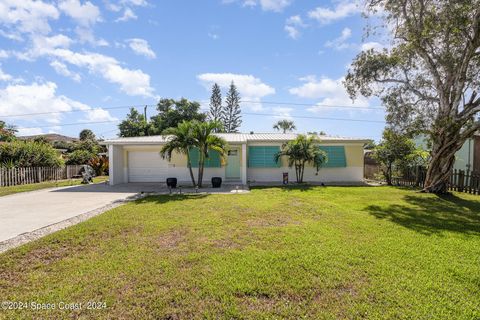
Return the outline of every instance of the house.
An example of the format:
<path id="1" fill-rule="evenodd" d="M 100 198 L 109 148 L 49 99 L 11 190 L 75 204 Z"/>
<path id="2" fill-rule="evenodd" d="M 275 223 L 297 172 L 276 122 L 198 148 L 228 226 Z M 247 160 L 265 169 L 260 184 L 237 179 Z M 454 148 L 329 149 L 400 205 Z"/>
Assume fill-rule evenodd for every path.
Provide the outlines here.
<path id="1" fill-rule="evenodd" d="M 281 149 L 281 145 L 296 138 L 298 134 L 290 133 L 253 133 L 249 134 L 239 133 L 220 133 L 216 134 L 228 142 L 230 149 L 224 162 L 216 152 L 211 151 L 205 165 L 204 179 L 209 182 L 212 177 L 220 177 L 226 182 L 247 184 L 247 182 L 267 183 L 272 182 L 277 183 L 283 181 L 283 172 L 288 172 L 290 181 L 295 181 L 295 168 L 288 168 L 287 158 L 278 163 L 274 162 L 274 155 Z M 119 138 L 103 141 L 108 146 L 109 154 L 110 185 L 132 182 L 165 182 L 168 177 L 176 177 L 180 183 L 190 183 L 190 178 L 187 166 L 186 156 L 181 154 L 173 154 L 171 161 L 163 159 L 159 153 L 162 146 L 167 140 L 169 136 L 147 136 L 143 137 Z M 364 173 L 364 155 L 363 146 L 369 140 L 326 136 L 318 136 L 321 140 L 320 148 L 327 152 L 328 158 L 328 163 L 324 164 L 317 176 L 316 170 L 312 165 L 305 168 L 304 181 L 309 182 L 362 182 Z M 195 175 L 198 167 L 198 150 L 192 150 L 190 154 Z"/>
<path id="2" fill-rule="evenodd" d="M 467 140 L 461 148 L 456 152 L 455 157 L 455 161 L 453 169 L 460 170 L 469 170 L 477 172 L 480 172 L 480 133 L 478 133 L 472 138 Z M 425 136 L 420 136 L 414 139 L 417 146 L 427 150 L 427 144 Z"/>

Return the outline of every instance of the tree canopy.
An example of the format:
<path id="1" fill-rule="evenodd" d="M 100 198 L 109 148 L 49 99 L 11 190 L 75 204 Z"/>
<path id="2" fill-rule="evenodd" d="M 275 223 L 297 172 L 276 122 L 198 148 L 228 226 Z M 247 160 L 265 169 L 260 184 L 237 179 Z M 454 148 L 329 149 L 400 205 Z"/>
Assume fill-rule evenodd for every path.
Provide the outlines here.
<path id="1" fill-rule="evenodd" d="M 165 129 L 178 127 L 176 126 L 183 121 L 189 121 L 196 120 L 202 122 L 206 121 L 206 114 L 201 112 L 200 111 L 200 105 L 198 102 L 192 101 L 183 98 L 179 100 L 169 99 L 161 99 L 158 103 L 157 108 L 158 114 L 151 117 L 151 126 L 150 130 L 151 134 L 162 134 Z"/>
<path id="2" fill-rule="evenodd" d="M 296 127 L 293 121 L 286 119 L 282 120 L 280 120 L 276 123 L 273 125 L 273 129 L 280 131 L 281 131 L 284 133 L 288 132 L 286 131 L 291 131 L 296 130 Z"/>
<path id="3" fill-rule="evenodd" d="M 425 185 L 425 192 L 446 193 L 449 178 L 455 159 L 455 152 L 459 150 L 465 141 L 480 129 L 478 114 L 480 110 L 480 99 L 478 92 L 480 81 L 480 1 L 476 0 L 459 1 L 455 0 L 366 0 L 368 11 L 380 14 L 388 36 L 391 40 L 391 48 L 378 51 L 372 49 L 361 52 L 354 60 L 346 77 L 345 84 L 350 95 L 354 98 L 360 94 L 368 97 L 374 95 L 380 97 L 386 108 L 388 125 L 398 131 L 415 134 L 424 133 L 428 135 L 433 145 Z"/>
<path id="4" fill-rule="evenodd" d="M 119 135 L 121 137 L 127 137 L 146 136 L 148 135 L 150 127 L 144 115 L 138 112 L 135 108 L 131 108 L 129 113 L 127 116 L 118 126 L 120 132 Z"/>
<path id="5" fill-rule="evenodd" d="M 225 106 L 223 110 L 223 114 L 222 119 L 224 126 L 225 131 L 230 133 L 233 132 L 237 132 L 240 127 L 242 122 L 241 117 L 240 99 L 240 95 L 233 81 L 230 86 L 229 90 L 226 96 Z"/>

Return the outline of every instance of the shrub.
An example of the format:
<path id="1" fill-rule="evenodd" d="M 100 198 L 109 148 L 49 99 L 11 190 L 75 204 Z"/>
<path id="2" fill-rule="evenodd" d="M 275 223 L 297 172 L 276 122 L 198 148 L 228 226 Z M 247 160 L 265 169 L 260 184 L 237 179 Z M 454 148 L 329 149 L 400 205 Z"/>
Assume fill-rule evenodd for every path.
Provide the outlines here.
<path id="1" fill-rule="evenodd" d="M 74 151 L 68 155 L 68 159 L 66 162 L 67 165 L 81 165 L 86 164 L 92 159 L 96 157 L 94 153 L 93 153 L 88 150 L 76 150 Z"/>
<path id="2" fill-rule="evenodd" d="M 103 156 L 99 156 L 93 158 L 89 160 L 88 164 L 94 169 L 96 176 L 100 176 L 108 174 L 109 166 L 109 161 L 107 157 Z"/>
<path id="3" fill-rule="evenodd" d="M 11 142 L 0 144 L 0 164 L 8 164 L 9 166 L 22 167 L 58 167 L 63 165 L 63 161 L 57 153 L 55 149 L 49 144 L 40 143 L 32 141 L 22 141 L 18 140 Z"/>

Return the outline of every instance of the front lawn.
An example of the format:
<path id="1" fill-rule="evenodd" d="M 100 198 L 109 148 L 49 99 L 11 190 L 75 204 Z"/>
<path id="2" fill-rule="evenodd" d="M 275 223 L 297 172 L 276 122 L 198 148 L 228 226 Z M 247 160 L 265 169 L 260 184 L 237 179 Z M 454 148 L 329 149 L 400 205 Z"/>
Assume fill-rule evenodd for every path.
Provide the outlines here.
<path id="1" fill-rule="evenodd" d="M 298 189 L 269 188 L 252 190 L 251 194 L 195 196 L 162 196 L 150 197 L 119 207 L 85 222 L 4 254 L 0 256 L 0 300 L 57 304 L 55 310 L 45 311 L 19 310 L 15 311 L 0 310 L 0 318 L 75 318 L 144 319 L 237 318 L 388 319 L 474 319 L 480 317 L 480 197 L 457 193 L 445 198 L 392 187 L 315 187 Z M 83 303 L 81 310 L 69 311 L 57 310 L 60 303 Z M 95 310 L 85 309 L 88 301 L 106 302 L 106 309 Z"/>
<path id="2" fill-rule="evenodd" d="M 0 187 L 0 197 L 3 196 L 23 192 L 33 191 L 48 188 L 49 188 L 78 185 L 81 183 L 82 179 L 69 179 L 67 180 L 49 181 L 38 183 L 21 185 L 4 187 Z M 100 176 L 98 177 L 94 177 L 93 182 L 96 183 L 103 182 L 109 179 L 107 176 Z"/>

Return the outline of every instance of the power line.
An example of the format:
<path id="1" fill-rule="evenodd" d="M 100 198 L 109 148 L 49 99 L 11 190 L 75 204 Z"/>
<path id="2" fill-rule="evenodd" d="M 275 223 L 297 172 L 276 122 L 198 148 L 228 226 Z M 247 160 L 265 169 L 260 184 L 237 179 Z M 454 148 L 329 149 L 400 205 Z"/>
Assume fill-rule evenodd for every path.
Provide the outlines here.
<path id="1" fill-rule="evenodd" d="M 265 101 L 253 101 L 248 100 L 244 101 L 240 103 L 262 104 L 273 105 L 283 105 L 300 106 L 304 106 L 326 108 L 355 109 L 374 110 L 384 110 L 384 107 L 367 107 L 339 105 L 334 105 L 314 104 L 285 102 Z M 80 112 L 86 112 L 91 111 L 96 109 L 94 108 L 87 109 L 79 109 L 71 110 L 53 111 L 32 113 L 0 115 L 1 118 L 20 117 L 35 116 L 53 114 L 73 113 Z M 146 105 L 142 104 L 140 105 L 131 105 L 108 107 L 97 107 L 106 110 L 125 109 L 128 108 L 155 107 L 157 104 L 150 104 Z"/>

